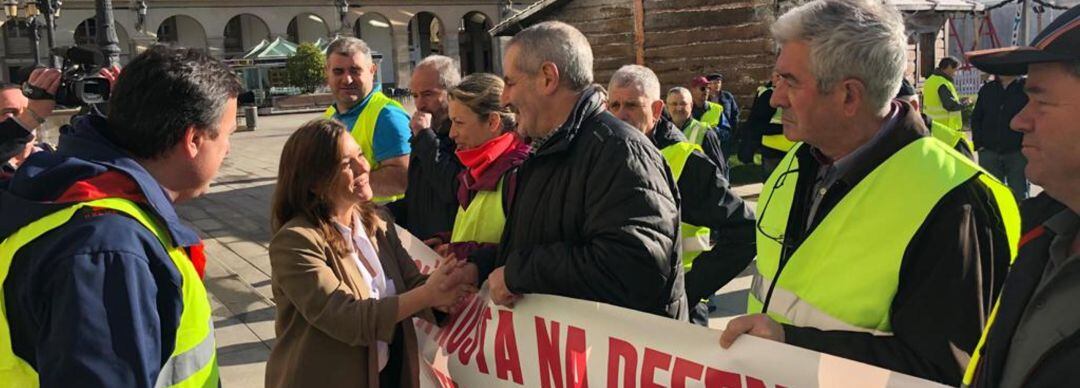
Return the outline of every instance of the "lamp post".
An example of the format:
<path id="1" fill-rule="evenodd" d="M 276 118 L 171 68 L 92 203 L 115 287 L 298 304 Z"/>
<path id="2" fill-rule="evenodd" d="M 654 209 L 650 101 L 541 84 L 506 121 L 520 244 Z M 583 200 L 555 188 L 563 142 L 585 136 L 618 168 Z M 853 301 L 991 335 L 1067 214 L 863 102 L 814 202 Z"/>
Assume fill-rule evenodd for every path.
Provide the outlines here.
<path id="1" fill-rule="evenodd" d="M 55 45 L 55 19 L 59 17 L 62 0 L 36 0 L 37 6 L 45 21 L 46 33 L 46 41 L 51 67 L 58 68 L 62 65 L 59 58 L 52 52 Z"/>
<path id="2" fill-rule="evenodd" d="M 347 0 L 335 0 L 335 4 L 337 8 L 339 14 L 340 22 L 339 26 L 340 26 L 338 34 L 340 35 L 344 35 L 346 30 L 346 18 L 349 11 L 349 5 Z"/>
<path id="3" fill-rule="evenodd" d="M 119 59 L 120 49 L 115 29 L 112 6 L 111 0 L 95 0 L 96 44 L 106 59 L 105 67 L 119 65 Z"/>

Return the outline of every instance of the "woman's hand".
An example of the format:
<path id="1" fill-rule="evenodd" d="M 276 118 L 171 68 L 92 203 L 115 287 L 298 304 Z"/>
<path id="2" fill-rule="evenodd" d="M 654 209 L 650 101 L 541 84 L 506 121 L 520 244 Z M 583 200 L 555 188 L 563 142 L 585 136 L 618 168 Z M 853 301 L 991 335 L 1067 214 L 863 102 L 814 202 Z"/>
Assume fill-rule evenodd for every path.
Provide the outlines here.
<path id="1" fill-rule="evenodd" d="M 476 291 L 475 283 L 476 273 L 476 266 L 463 260 L 457 260 L 452 257 L 447 259 L 432 273 L 423 287 L 427 288 L 426 303 L 429 307 L 434 307 L 446 311 L 458 303 L 460 299 Z"/>

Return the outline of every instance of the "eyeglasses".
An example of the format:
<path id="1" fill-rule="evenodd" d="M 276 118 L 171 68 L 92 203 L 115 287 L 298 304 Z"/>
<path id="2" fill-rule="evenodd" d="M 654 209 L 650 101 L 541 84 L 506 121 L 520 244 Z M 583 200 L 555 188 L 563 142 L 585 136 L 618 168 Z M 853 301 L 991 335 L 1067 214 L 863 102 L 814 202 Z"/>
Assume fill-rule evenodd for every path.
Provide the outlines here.
<path id="1" fill-rule="evenodd" d="M 799 168 L 792 169 L 792 165 L 796 158 L 792 156 L 785 167 L 785 171 L 778 176 L 774 183 L 770 194 L 762 208 L 756 224 L 756 228 L 759 234 L 770 240 L 775 242 L 781 246 L 780 258 L 776 272 L 772 278 L 765 297 L 763 301 L 761 313 L 767 313 L 770 302 L 779 277 L 789 258 L 789 252 L 795 249 L 794 244 L 790 244 L 785 241 L 785 233 L 787 225 L 784 225 L 781 233 L 777 235 L 773 235 L 765 230 L 762 226 L 762 222 L 766 217 L 768 207 L 773 197 L 772 193 L 783 186 L 790 175 L 799 172 Z"/>
<path id="2" fill-rule="evenodd" d="M 777 235 L 773 235 L 762 227 L 762 221 L 766 218 L 767 210 L 774 195 L 770 195 L 762 206 L 760 214 L 756 223 L 757 231 L 766 238 L 779 244 L 784 248 L 792 248 L 791 244 L 787 244 L 784 240 L 786 235 L 782 232 Z M 785 171 L 778 176 L 770 192 L 774 192 L 784 186 L 789 175 L 800 172 L 798 168 L 792 169 L 793 162 L 796 160 L 793 156 L 785 167 Z M 782 256 L 781 260 L 786 260 Z"/>

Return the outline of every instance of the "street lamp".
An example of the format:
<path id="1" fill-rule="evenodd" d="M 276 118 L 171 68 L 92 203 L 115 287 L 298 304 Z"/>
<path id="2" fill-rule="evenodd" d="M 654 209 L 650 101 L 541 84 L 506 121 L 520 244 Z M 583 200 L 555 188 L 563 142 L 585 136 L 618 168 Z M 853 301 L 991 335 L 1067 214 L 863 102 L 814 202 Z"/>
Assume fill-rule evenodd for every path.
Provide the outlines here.
<path id="1" fill-rule="evenodd" d="M 339 33 L 346 30 L 346 18 L 349 11 L 349 5 L 347 0 L 335 0 L 335 4 L 340 18 L 340 24 Z"/>
<path id="2" fill-rule="evenodd" d="M 18 15 L 18 7 L 19 5 L 18 0 L 4 0 L 3 3 L 4 11 L 7 18 L 9 20 L 15 19 Z"/>

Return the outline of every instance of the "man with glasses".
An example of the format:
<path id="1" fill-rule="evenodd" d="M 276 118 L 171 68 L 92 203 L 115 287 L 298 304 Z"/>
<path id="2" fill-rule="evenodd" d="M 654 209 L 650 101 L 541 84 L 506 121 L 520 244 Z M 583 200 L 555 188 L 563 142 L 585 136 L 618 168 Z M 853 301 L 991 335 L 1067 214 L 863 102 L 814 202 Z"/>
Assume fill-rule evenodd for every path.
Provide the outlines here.
<path id="1" fill-rule="evenodd" d="M 1004 279 L 1018 236 L 1019 218 L 1010 190 L 946 144 L 932 138 L 918 112 L 905 102 L 894 100 L 906 66 L 907 41 L 902 17 L 894 7 L 872 0 L 817 0 L 788 11 L 771 28 L 781 48 L 775 69 L 772 105 L 783 109 L 782 121 L 784 136 L 799 143 L 788 153 L 765 184 L 759 201 L 756 273 L 749 293 L 748 315 L 731 320 L 720 340 L 722 347 L 729 347 L 740 334 L 746 333 L 953 385 L 959 384 L 963 368 L 976 345 L 981 328 Z"/>

